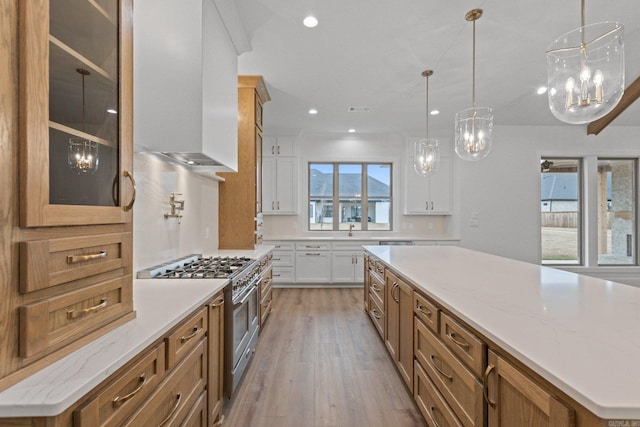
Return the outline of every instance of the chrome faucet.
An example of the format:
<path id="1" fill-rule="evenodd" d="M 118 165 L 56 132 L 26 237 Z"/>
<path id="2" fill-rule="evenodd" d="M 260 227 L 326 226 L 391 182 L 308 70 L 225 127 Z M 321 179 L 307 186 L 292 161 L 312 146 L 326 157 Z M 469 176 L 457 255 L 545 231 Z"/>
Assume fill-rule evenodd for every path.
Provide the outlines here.
<path id="1" fill-rule="evenodd" d="M 354 236 L 353 235 L 354 224 L 349 224 L 349 231 L 348 236 L 350 237 Z"/>
<path id="2" fill-rule="evenodd" d="M 172 218 L 177 218 L 179 223 L 181 223 L 182 215 L 181 211 L 184 210 L 184 200 L 176 200 L 176 196 L 181 196 L 181 193 L 176 193 L 172 192 L 170 195 L 170 205 L 171 209 L 169 213 L 165 213 L 164 216 L 165 219 Z"/>

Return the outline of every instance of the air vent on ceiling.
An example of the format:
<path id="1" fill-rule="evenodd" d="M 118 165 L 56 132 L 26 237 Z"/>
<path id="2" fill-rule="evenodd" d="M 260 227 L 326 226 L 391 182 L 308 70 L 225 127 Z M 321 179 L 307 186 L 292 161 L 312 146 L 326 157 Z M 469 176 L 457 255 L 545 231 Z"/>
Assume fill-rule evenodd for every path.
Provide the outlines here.
<path id="1" fill-rule="evenodd" d="M 357 107 L 353 106 L 355 107 L 348 107 L 348 112 L 353 112 L 357 113 L 362 112 L 368 112 L 370 111 L 370 107 L 365 106 L 361 106 Z"/>

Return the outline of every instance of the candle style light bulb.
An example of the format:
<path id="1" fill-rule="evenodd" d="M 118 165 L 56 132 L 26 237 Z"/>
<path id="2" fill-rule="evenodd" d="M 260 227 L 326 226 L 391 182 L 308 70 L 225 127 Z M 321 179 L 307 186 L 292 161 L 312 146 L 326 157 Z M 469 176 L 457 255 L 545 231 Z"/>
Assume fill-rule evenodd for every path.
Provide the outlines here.
<path id="1" fill-rule="evenodd" d="M 603 74 L 601 70 L 597 70 L 594 74 L 595 94 L 595 102 L 599 104 L 603 103 L 602 102 L 603 96 L 603 90 L 602 85 L 604 78 Z"/>
<path id="2" fill-rule="evenodd" d="M 581 90 L 580 104 L 584 106 L 584 105 L 588 105 L 589 101 L 588 86 L 589 80 L 591 77 L 591 70 L 585 65 L 581 68 L 580 76 L 581 86 L 580 90 Z"/>
<path id="3" fill-rule="evenodd" d="M 575 81 L 573 77 L 569 77 L 566 82 L 565 86 L 566 94 L 566 108 L 568 109 L 572 107 L 573 105 L 573 91 L 575 87 Z"/>

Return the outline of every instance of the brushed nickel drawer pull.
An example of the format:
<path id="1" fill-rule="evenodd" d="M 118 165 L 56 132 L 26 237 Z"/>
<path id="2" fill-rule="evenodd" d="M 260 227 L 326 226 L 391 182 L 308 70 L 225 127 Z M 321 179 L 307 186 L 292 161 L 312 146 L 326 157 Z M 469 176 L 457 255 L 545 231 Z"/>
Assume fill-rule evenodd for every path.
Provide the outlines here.
<path id="1" fill-rule="evenodd" d="M 422 305 L 418 303 L 417 308 L 417 310 L 429 317 L 431 317 L 433 313 L 429 310 L 425 309 L 426 308 Z"/>
<path id="2" fill-rule="evenodd" d="M 211 302 L 211 307 L 218 307 L 223 305 L 224 303 L 224 299 L 225 298 L 221 297 L 219 299 L 212 303 Z"/>
<path id="3" fill-rule="evenodd" d="M 186 336 L 182 336 L 181 339 L 181 343 L 184 343 L 189 340 L 193 338 L 199 333 L 200 329 L 196 326 L 192 328 L 194 329 L 193 330 L 192 334 Z"/>
<path id="4" fill-rule="evenodd" d="M 456 335 L 456 333 L 454 332 L 450 332 L 452 333 L 448 334 L 449 338 L 457 345 L 461 347 L 462 348 L 467 349 L 471 346 L 469 344 L 463 341 L 455 339 Z"/>
<path id="5" fill-rule="evenodd" d="M 79 317 L 84 316 L 90 313 L 101 309 L 107 307 L 108 298 L 102 298 L 99 304 L 79 311 L 71 310 L 67 311 L 67 319 L 74 319 Z"/>
<path id="6" fill-rule="evenodd" d="M 125 395 L 121 397 L 117 396 L 112 400 L 112 404 L 114 407 L 118 407 L 128 400 L 135 396 L 139 392 L 140 392 L 146 383 L 146 374 L 142 373 L 139 377 L 139 385 L 136 389 Z"/>
<path id="7" fill-rule="evenodd" d="M 71 264 L 98 259 L 101 258 L 106 258 L 109 251 L 103 250 L 98 253 L 82 255 L 70 255 L 66 257 L 67 264 Z"/>
<path id="8" fill-rule="evenodd" d="M 128 211 L 132 209 L 136 199 L 136 183 L 134 178 L 132 174 L 128 171 L 123 171 L 123 176 L 129 178 L 131 182 L 133 190 L 131 201 L 126 205 L 123 208 L 124 211 Z"/>
<path id="9" fill-rule="evenodd" d="M 496 402 L 490 400 L 488 393 L 488 377 L 495 367 L 494 365 L 490 364 L 489 364 L 486 369 L 483 375 L 483 394 L 484 398 L 488 404 L 492 407 L 496 407 Z"/>
<path id="10" fill-rule="evenodd" d="M 431 405 L 430 409 L 433 414 L 435 414 L 438 409 L 436 407 L 432 406 Z M 431 419 L 436 427 L 440 427 L 436 420 L 435 422 L 435 417 L 432 417 Z"/>
<path id="11" fill-rule="evenodd" d="M 391 291 L 391 295 L 393 299 L 396 303 L 398 303 L 400 302 L 399 297 L 399 286 L 397 282 L 393 282 L 393 285 Z M 394 290 L 398 290 L 398 292 L 394 294 Z M 395 295 L 398 294 L 398 296 Z"/>
<path id="12" fill-rule="evenodd" d="M 262 307 L 267 307 L 271 304 L 271 300 L 269 300 L 262 304 L 264 306 Z"/>
<path id="13" fill-rule="evenodd" d="M 377 266 L 375 267 L 377 272 L 379 273 L 383 273 L 384 272 L 384 268 L 382 268 Z"/>
<path id="14" fill-rule="evenodd" d="M 320 249 L 320 246 L 305 245 L 305 248 L 310 249 Z"/>
<path id="15" fill-rule="evenodd" d="M 218 427 L 223 425 L 225 417 L 223 414 L 220 419 L 212 425 L 214 426 L 212 427 Z"/>
<path id="16" fill-rule="evenodd" d="M 318 253 L 305 253 L 306 256 L 319 256 L 322 254 Z"/>
<path id="17" fill-rule="evenodd" d="M 172 409 L 166 418 L 160 422 L 159 427 L 161 427 L 168 423 L 173 417 L 175 414 L 180 405 L 182 394 L 182 392 L 178 392 L 176 396 L 176 401 L 173 408 Z"/>
<path id="18" fill-rule="evenodd" d="M 442 369 L 437 366 L 435 362 L 436 360 L 436 356 L 432 354 L 430 354 L 430 360 L 433 367 L 436 371 L 450 381 L 454 381 L 452 376 L 445 373 Z M 442 362 L 442 360 L 439 361 Z"/>
<path id="19" fill-rule="evenodd" d="M 381 289 L 377 286 L 378 285 L 374 283 L 374 284 L 371 285 L 371 288 L 376 292 L 381 292 Z"/>
<path id="20" fill-rule="evenodd" d="M 372 315 L 377 319 L 381 319 L 380 314 L 379 316 L 377 312 L 374 308 L 373 310 L 371 310 Z"/>

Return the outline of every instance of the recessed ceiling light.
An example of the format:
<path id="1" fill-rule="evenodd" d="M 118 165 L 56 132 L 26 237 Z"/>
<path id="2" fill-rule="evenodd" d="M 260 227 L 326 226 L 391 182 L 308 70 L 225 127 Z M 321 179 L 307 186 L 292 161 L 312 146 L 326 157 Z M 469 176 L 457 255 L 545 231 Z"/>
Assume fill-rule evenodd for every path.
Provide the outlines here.
<path id="1" fill-rule="evenodd" d="M 318 113 L 319 112 L 315 109 L 313 108 L 309 110 L 308 113 L 312 115 L 314 115 Z"/>
<path id="2" fill-rule="evenodd" d="M 115 109 L 109 108 L 111 109 L 107 109 L 107 112 L 111 114 L 117 114 L 117 111 Z"/>
<path id="3" fill-rule="evenodd" d="M 431 111 L 430 114 L 432 115 L 436 115 L 440 114 L 440 111 L 439 110 L 435 110 L 435 109 Z"/>
<path id="4" fill-rule="evenodd" d="M 347 131 L 350 133 L 355 133 L 356 131 L 356 130 L 352 128 Z"/>
<path id="5" fill-rule="evenodd" d="M 303 23 L 306 27 L 311 28 L 313 28 L 317 26 L 318 25 L 318 21 L 315 17 L 311 16 L 308 16 L 304 18 Z"/>
<path id="6" fill-rule="evenodd" d="M 547 88 L 546 86 L 542 86 L 537 89 L 537 94 L 541 95 L 547 92 Z"/>
<path id="7" fill-rule="evenodd" d="M 188 160 L 186 163 L 190 165 L 192 165 L 196 163 L 192 160 Z"/>

